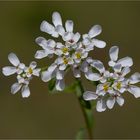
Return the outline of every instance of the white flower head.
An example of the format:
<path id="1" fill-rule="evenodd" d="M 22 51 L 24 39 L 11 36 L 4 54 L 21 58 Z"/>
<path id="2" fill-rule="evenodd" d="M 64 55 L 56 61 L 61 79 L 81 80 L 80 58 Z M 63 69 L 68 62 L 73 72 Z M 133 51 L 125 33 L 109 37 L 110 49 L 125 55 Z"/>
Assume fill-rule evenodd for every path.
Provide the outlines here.
<path id="1" fill-rule="evenodd" d="M 89 30 L 88 34 L 84 34 L 83 37 L 83 43 L 85 46 L 86 51 L 90 51 L 94 49 L 94 45 L 95 46 L 98 48 L 104 48 L 106 45 L 107 44 L 103 41 L 96 39 L 94 38 L 102 32 L 102 29 L 100 25 L 95 25 Z"/>
<path id="2" fill-rule="evenodd" d="M 108 64 L 110 65 L 108 66 L 114 67 L 116 65 L 121 64 L 122 67 L 131 67 L 133 65 L 133 61 L 131 57 L 128 57 L 128 56 L 118 60 L 118 58 L 119 48 L 116 46 L 114 46 L 110 48 L 109 53 L 110 59 L 111 59 Z"/>
<path id="3" fill-rule="evenodd" d="M 9 61 L 14 65 L 12 66 L 8 66 L 3 68 L 3 73 L 6 77 L 7 76 L 14 74 L 17 74 L 17 82 L 12 85 L 11 88 L 11 93 L 13 94 L 17 93 L 21 88 L 21 93 L 23 98 L 29 97 L 30 94 L 29 83 L 33 76 L 33 75 L 35 76 L 39 76 L 40 70 L 42 69 L 37 68 L 36 70 L 36 67 L 37 65 L 35 61 L 31 62 L 28 68 L 27 66 L 26 68 L 25 64 L 21 63 L 20 62 L 18 58 L 14 53 L 10 53 L 8 56 Z"/>
<path id="4" fill-rule="evenodd" d="M 50 67 L 52 68 L 52 64 L 47 71 L 43 72 L 42 76 L 42 80 L 46 82 L 47 82 L 53 78 L 55 78 L 58 80 L 56 76 L 57 76 L 56 71 L 61 74 L 62 70 L 64 74 L 68 68 L 72 68 L 73 73 L 75 78 L 80 78 L 83 65 L 84 61 L 88 58 L 89 51 L 94 50 L 92 49 L 88 49 L 89 46 L 92 46 L 92 48 L 95 46 L 99 48 L 104 48 L 107 44 L 103 41 L 95 39 L 96 36 L 100 34 L 102 30 L 100 25 L 96 25 L 92 27 L 88 33 L 89 34 L 83 35 L 83 40 L 79 41 L 81 36 L 79 32 L 74 33 L 74 22 L 71 20 L 66 20 L 66 21 L 63 27 L 62 19 L 59 13 L 55 11 L 52 15 L 52 21 L 53 25 L 45 21 L 42 22 L 40 27 L 41 31 L 45 32 L 52 36 L 52 37 L 56 37 L 56 38 L 60 36 L 62 40 L 62 42 L 56 42 L 53 40 L 47 40 L 43 37 L 39 37 L 36 39 L 36 43 L 41 46 L 44 50 L 38 50 L 35 55 L 35 58 L 40 59 L 45 57 L 49 57 L 56 56 L 56 58 L 53 64 L 56 68 L 52 71 L 52 70 L 50 72 Z M 98 80 L 100 75 L 98 74 L 92 74 L 92 68 L 88 69 L 87 67 L 87 72 L 85 72 L 85 75 L 87 79 L 92 79 L 96 81 Z M 91 40 L 89 44 L 85 44 L 87 40 Z"/>
<path id="5" fill-rule="evenodd" d="M 16 73 L 18 74 L 22 73 L 25 67 L 26 66 L 22 63 L 20 63 L 20 61 L 17 56 L 13 53 L 11 53 L 8 55 L 8 59 L 13 66 L 9 66 L 3 67 L 2 71 L 5 76 L 9 76 Z"/>
<path id="6" fill-rule="evenodd" d="M 111 110 L 114 106 L 116 101 L 121 107 L 124 103 L 124 100 L 122 94 L 123 94 L 127 91 L 134 95 L 136 98 L 140 97 L 140 88 L 134 85 L 135 84 L 139 82 L 140 82 L 140 75 L 139 73 L 135 73 L 129 78 L 126 77 L 129 72 L 130 74 L 130 66 L 132 66 L 133 62 L 131 58 L 130 57 L 126 57 L 119 60 L 118 59 L 118 54 L 119 50 L 118 47 L 115 46 L 110 49 L 109 53 L 111 61 L 108 63 L 111 68 L 112 69 L 106 70 L 102 62 L 98 60 L 95 60 L 89 59 L 90 65 L 90 69 L 91 69 L 95 68 L 98 72 L 99 76 L 98 83 L 96 90 L 96 92 L 85 92 L 83 96 L 84 99 L 87 100 L 95 100 L 94 96 L 98 97 L 97 100 L 97 105 L 96 107 L 97 111 L 102 112 L 100 111 L 105 111 L 106 106 L 107 107 Z M 86 73 L 89 69 L 89 66 L 84 62 L 84 70 Z M 96 74 L 92 71 L 91 70 L 91 75 L 95 75 Z M 104 105 L 104 109 L 100 108 L 100 109 L 98 108 L 102 106 L 103 107 Z M 93 79 L 89 78 L 89 80 L 94 81 Z M 99 103 L 99 99 L 101 99 L 100 101 Z M 106 103 L 105 104 L 105 105 L 102 104 Z"/>

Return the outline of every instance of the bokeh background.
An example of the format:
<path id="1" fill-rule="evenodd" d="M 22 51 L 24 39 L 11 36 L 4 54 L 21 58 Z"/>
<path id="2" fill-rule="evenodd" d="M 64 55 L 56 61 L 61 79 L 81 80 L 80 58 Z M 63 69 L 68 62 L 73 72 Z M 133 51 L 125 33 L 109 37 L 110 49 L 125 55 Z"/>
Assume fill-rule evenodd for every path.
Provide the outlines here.
<path id="1" fill-rule="evenodd" d="M 116 45 L 120 46 L 120 57 L 127 56 L 127 55 L 132 57 L 134 61 L 134 65 L 131 72 L 140 71 L 140 2 L 65 2 L 4 2 L 0 2 L 0 68 L 9 64 L 7 56 L 10 52 L 14 52 L 17 54 L 21 61 L 27 64 L 34 59 L 34 55 L 39 46 L 35 44 L 35 38 L 39 36 L 50 37 L 43 33 L 38 29 L 42 20 L 46 20 L 51 22 L 51 15 L 53 11 L 60 11 L 64 22 L 67 19 L 72 19 L 75 24 L 75 31 L 79 31 L 81 34 L 86 32 L 95 24 L 100 24 L 103 28 L 103 32 L 98 38 L 106 41 L 108 46 L 104 49 L 96 49 L 91 54 L 93 58 L 100 59 L 107 64 L 108 60 L 108 50 L 112 45 Z M 10 86 L 16 81 L 15 76 L 5 77 L 1 74 L 0 75 L 0 138 L 44 138 L 48 139 L 53 138 L 71 138 L 71 139 L 75 137 L 77 132 L 81 126 L 85 126 L 84 119 L 76 97 L 74 93 L 61 93 L 52 95 L 48 94 L 47 84 L 42 82 L 39 78 L 34 78 L 30 84 L 31 96 L 26 99 L 22 99 L 20 93 L 13 95 L 10 92 Z M 130 94 L 125 94 L 125 103 L 123 107 L 116 106 L 111 110 L 101 113 L 94 111 L 94 117 L 95 121 L 94 128 L 94 138 L 140 138 L 140 99 L 136 99 Z M 44 60 L 37 61 L 39 66 L 42 67 L 50 64 L 50 59 L 42 59 Z M 70 84 L 73 80 L 70 72 L 67 77 L 67 84 Z M 92 85 L 85 81 L 85 86 L 92 89 Z"/>

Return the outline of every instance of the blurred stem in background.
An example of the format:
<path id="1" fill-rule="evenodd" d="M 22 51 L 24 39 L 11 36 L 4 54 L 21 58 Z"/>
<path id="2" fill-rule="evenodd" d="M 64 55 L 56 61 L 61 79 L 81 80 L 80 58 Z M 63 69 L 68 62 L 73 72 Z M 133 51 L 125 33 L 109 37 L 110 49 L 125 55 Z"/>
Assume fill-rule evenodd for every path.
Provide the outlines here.
<path id="1" fill-rule="evenodd" d="M 90 102 L 88 101 L 86 101 L 83 99 L 84 87 L 82 84 L 81 80 L 80 79 L 76 79 L 76 87 L 75 85 L 76 94 L 78 98 L 80 104 L 81 110 L 82 110 L 86 125 L 86 128 L 90 139 L 93 139 L 93 123 L 94 121 L 93 118 L 94 120 L 93 115 L 92 106 Z M 79 132 L 77 136 L 77 139 L 83 138 L 84 132 L 84 131 L 80 132 Z M 83 130 L 82 128 L 81 130 Z"/>

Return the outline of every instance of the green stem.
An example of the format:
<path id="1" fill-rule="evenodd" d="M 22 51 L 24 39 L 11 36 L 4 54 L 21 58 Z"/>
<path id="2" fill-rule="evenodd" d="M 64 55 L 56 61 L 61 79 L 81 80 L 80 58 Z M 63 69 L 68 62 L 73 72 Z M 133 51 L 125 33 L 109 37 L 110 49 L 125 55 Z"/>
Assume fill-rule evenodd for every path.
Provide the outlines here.
<path id="1" fill-rule="evenodd" d="M 92 107 L 89 101 L 85 101 L 83 98 L 84 89 L 82 83 L 79 79 L 76 79 L 77 84 L 76 85 L 76 94 L 78 98 L 82 112 L 83 112 L 83 115 L 85 120 L 86 126 L 88 133 L 90 139 L 93 139 L 93 114 Z"/>

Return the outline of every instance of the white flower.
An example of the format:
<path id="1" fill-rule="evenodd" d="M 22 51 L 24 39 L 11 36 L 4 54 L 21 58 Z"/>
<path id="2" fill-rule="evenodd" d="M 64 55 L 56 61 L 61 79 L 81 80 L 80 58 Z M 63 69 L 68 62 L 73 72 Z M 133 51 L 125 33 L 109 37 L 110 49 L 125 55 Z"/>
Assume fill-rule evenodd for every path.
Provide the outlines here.
<path id="1" fill-rule="evenodd" d="M 135 73 L 126 81 L 127 85 L 127 91 L 128 91 L 132 94 L 133 94 L 135 98 L 136 98 L 140 97 L 140 88 L 132 84 L 135 84 L 139 82 L 140 82 L 140 73 Z"/>
<path id="2" fill-rule="evenodd" d="M 3 74 L 6 76 L 8 76 L 12 74 L 17 74 L 17 82 L 12 85 L 11 88 L 11 93 L 13 94 L 17 93 L 21 88 L 21 93 L 23 98 L 25 98 L 29 96 L 30 94 L 29 85 L 28 87 L 30 80 L 31 80 L 33 75 L 35 76 L 39 76 L 40 70 L 42 69 L 37 68 L 36 70 L 36 67 L 37 65 L 35 61 L 32 61 L 29 66 L 30 67 L 26 67 L 25 64 L 21 63 L 20 62 L 16 55 L 14 53 L 10 53 L 8 56 L 9 61 L 15 66 L 11 66 L 5 67 L 3 69 Z"/>
<path id="3" fill-rule="evenodd" d="M 81 66 L 81 70 L 85 73 L 85 77 L 89 80 L 94 81 L 98 81 L 100 78 L 100 74 L 95 72 L 93 72 L 92 68 L 94 67 L 93 62 L 93 60 L 89 57 L 84 61 L 83 62 Z"/>
<path id="4" fill-rule="evenodd" d="M 32 61 L 29 66 L 30 67 L 25 67 L 26 76 L 28 77 L 32 77 L 32 75 L 37 76 L 39 76 L 40 70 L 42 69 L 38 68 L 36 70 L 37 63 L 34 61 Z"/>
<path id="5" fill-rule="evenodd" d="M 54 25 L 54 26 L 47 22 L 48 21 L 43 21 L 40 26 L 40 30 L 49 34 L 52 35 L 52 36 L 57 38 L 58 36 L 59 38 L 59 34 L 63 34 L 63 32 L 65 32 L 63 27 L 62 24 L 62 20 L 60 14 L 58 12 L 54 12 L 52 15 L 52 21 Z"/>
<path id="6" fill-rule="evenodd" d="M 48 56 L 49 57 L 50 57 L 54 54 L 55 50 L 55 48 L 56 44 L 54 40 L 48 39 L 50 40 L 46 40 L 46 39 L 42 37 L 38 37 L 37 39 L 36 37 L 36 43 L 41 46 L 43 50 L 38 50 L 35 55 L 36 60 L 37 59 L 41 59 Z"/>
<path id="7" fill-rule="evenodd" d="M 56 59 L 56 62 L 60 70 L 65 70 L 66 69 L 68 65 L 70 65 L 74 64 L 74 62 L 72 58 L 68 56 L 64 56 L 62 57 L 58 57 L 60 58 Z"/>
<path id="8" fill-rule="evenodd" d="M 83 59 L 87 58 L 88 54 L 85 50 L 86 49 L 80 48 L 79 48 L 73 53 L 72 57 L 76 63 L 80 63 L 82 59 Z"/>
<path id="9" fill-rule="evenodd" d="M 55 54 L 59 56 L 65 55 L 69 55 L 70 54 L 70 50 L 71 48 L 70 47 L 66 45 L 66 46 L 61 43 L 58 42 L 56 46 L 56 49 Z"/>
<path id="10" fill-rule="evenodd" d="M 8 58 L 10 62 L 13 66 L 9 66 L 3 67 L 2 71 L 5 76 L 7 76 L 17 73 L 19 74 L 22 73 L 25 67 L 25 66 L 22 62 L 21 64 L 18 58 L 14 53 L 10 53 L 8 56 Z"/>
<path id="11" fill-rule="evenodd" d="M 113 67 L 118 64 L 121 64 L 122 67 L 131 67 L 133 65 L 133 61 L 131 57 L 128 57 L 128 56 L 118 60 L 118 58 L 119 48 L 116 46 L 114 46 L 110 48 L 109 53 L 110 59 L 111 59 L 108 64 L 109 64 L 109 66 Z"/>
<path id="12" fill-rule="evenodd" d="M 96 39 L 94 38 L 102 32 L 102 29 L 100 25 L 95 25 L 89 30 L 88 34 L 84 34 L 83 37 L 83 44 L 84 44 L 87 51 L 93 50 L 94 48 L 95 45 L 97 48 L 104 48 L 106 45 L 107 44 L 103 41 Z"/>
<path id="13" fill-rule="evenodd" d="M 114 106 L 116 101 L 118 104 L 118 105 L 122 106 L 124 103 L 124 98 L 118 93 L 116 93 L 114 94 L 107 99 L 106 104 L 109 109 L 112 109 Z"/>
<path id="14" fill-rule="evenodd" d="M 26 98 L 30 96 L 30 91 L 29 86 L 25 84 L 26 85 L 23 85 L 19 83 L 14 83 L 11 87 L 11 93 L 13 94 L 17 93 L 21 88 L 21 93 L 23 98 Z"/>
<path id="15" fill-rule="evenodd" d="M 96 106 L 96 110 L 99 112 L 102 112 L 106 110 L 106 107 L 105 100 L 100 96 L 94 92 L 90 91 L 86 91 L 83 95 L 84 100 L 88 101 L 93 100 L 97 100 Z"/>
<path id="16" fill-rule="evenodd" d="M 63 39 L 66 43 L 68 45 L 72 46 L 74 48 L 77 46 L 73 46 L 79 41 L 80 37 L 80 33 L 78 33 L 78 32 L 74 34 L 73 31 L 74 24 L 72 20 L 67 20 L 65 24 L 66 31 L 63 35 L 62 37 Z"/>
<path id="17" fill-rule="evenodd" d="M 56 78 L 56 86 L 55 86 L 58 91 L 62 91 L 65 87 L 65 83 L 63 77 L 64 79 L 64 70 L 60 70 L 57 64 L 55 63 L 53 63 L 50 67 L 49 66 L 47 71 L 43 71 L 41 76 L 43 81 L 46 82 L 47 82 L 54 78 L 55 76 Z"/>

